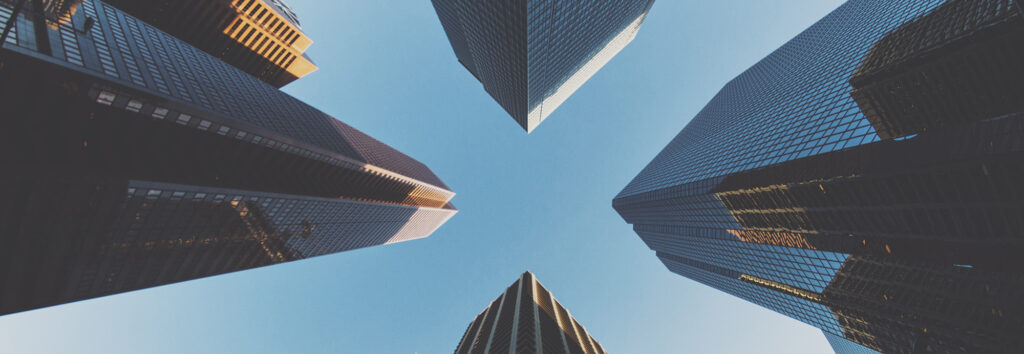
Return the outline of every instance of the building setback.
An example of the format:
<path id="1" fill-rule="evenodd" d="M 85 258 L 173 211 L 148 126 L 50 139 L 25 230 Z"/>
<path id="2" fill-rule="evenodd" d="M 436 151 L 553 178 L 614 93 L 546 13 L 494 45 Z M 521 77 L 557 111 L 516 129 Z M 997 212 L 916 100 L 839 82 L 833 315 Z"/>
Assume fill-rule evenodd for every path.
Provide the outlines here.
<path id="1" fill-rule="evenodd" d="M 500 296 L 473 320 L 456 349 L 454 354 L 487 353 L 543 353 L 602 354 L 606 353 L 602 347 L 536 279 L 533 274 L 527 271 Z"/>
<path id="2" fill-rule="evenodd" d="M 1020 256 L 1024 246 L 1024 116 L 1024 26 L 1017 2 L 1008 0 L 850 0 L 727 84 L 709 103 L 612 201 L 615 208 L 671 271 L 823 329 L 833 344 L 846 340 L 886 353 L 955 352 L 1015 352 L 1024 347 L 1020 333 L 1024 332 L 1024 262 Z"/>
<path id="3" fill-rule="evenodd" d="M 572 2 L 549 0 L 503 0 L 497 1 L 431 0 L 459 62 L 483 85 L 485 90 L 529 133 L 613 57 L 634 39 L 654 0 L 635 0 Z"/>
<path id="4" fill-rule="evenodd" d="M 101 1 L 87 0 L 59 21 L 44 23 L 31 6 L 20 16 L 0 53 L 0 104 L 5 112 L 0 137 L 0 158 L 5 170 L 0 185 L 0 315 L 347 250 L 426 237 L 457 212 L 449 201 L 455 195 L 427 166 L 251 76 Z M 12 9 L 0 2 L 0 23 L 7 23 Z"/>
<path id="5" fill-rule="evenodd" d="M 281 87 L 316 70 L 317 66 L 304 54 L 313 41 L 303 33 L 297 17 L 291 8 L 281 0 L 197 0 L 175 1 L 151 0 L 109 0 L 107 3 L 196 47 L 276 87 Z"/>

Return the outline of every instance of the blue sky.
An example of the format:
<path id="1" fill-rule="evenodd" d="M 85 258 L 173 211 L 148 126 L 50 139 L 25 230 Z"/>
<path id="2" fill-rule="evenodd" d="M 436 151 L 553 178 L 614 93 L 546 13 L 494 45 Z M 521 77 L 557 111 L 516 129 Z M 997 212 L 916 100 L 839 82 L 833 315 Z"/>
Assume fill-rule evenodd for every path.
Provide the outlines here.
<path id="1" fill-rule="evenodd" d="M 611 208 L 611 199 L 682 128 L 725 83 L 840 4 L 839 0 L 779 0 L 657 1 L 636 39 L 531 134 L 526 135 L 456 60 L 428 0 L 344 1 L 289 0 L 314 43 L 308 52 L 321 69 L 287 87 L 287 92 L 426 163 L 457 193 L 454 203 L 461 211 L 428 239 L 370 248 L 0 317 L 0 353 L 214 353 L 218 352 L 403 353 L 451 353 L 469 322 L 525 270 L 530 269 L 610 353 L 831 353 L 819 330 L 669 272 Z"/>

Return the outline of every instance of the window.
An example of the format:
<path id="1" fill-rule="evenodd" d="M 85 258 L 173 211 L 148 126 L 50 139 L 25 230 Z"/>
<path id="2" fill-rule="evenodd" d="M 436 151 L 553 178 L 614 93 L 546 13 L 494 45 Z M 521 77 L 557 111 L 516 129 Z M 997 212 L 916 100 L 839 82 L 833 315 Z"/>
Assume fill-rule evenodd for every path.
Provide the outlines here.
<path id="1" fill-rule="evenodd" d="M 164 119 L 166 116 L 169 110 L 165 108 L 160 107 L 156 107 L 152 113 L 152 117 L 159 119 Z"/>
<path id="2" fill-rule="evenodd" d="M 177 123 L 183 125 L 187 125 L 191 119 L 192 118 L 190 115 L 184 114 L 180 114 L 176 122 Z"/>
<path id="3" fill-rule="evenodd" d="M 210 127 L 212 123 L 210 121 L 206 120 L 203 120 L 199 123 L 198 128 L 198 129 L 206 131 L 204 130 L 206 130 Z"/>
<path id="4" fill-rule="evenodd" d="M 142 102 L 135 99 L 131 99 L 133 100 L 130 100 L 125 108 L 126 110 L 134 112 L 138 112 L 142 109 L 143 105 L 143 103 Z"/>
<path id="5" fill-rule="evenodd" d="M 97 101 L 99 103 L 106 105 L 112 105 L 112 104 L 116 98 L 116 94 L 113 93 L 108 91 L 101 91 L 98 96 Z"/>

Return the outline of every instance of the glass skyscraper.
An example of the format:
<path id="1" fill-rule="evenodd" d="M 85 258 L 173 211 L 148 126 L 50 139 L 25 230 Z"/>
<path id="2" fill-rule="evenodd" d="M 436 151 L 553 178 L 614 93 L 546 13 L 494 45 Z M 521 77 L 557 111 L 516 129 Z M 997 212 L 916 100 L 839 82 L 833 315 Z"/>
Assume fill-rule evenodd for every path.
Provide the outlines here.
<path id="1" fill-rule="evenodd" d="M 826 339 L 836 353 L 834 354 L 877 354 L 878 352 L 839 336 L 837 336 L 828 332 L 824 332 Z"/>
<path id="2" fill-rule="evenodd" d="M 107 3 L 196 47 L 276 87 L 281 87 L 316 70 L 317 66 L 304 53 L 313 42 L 305 35 L 293 10 L 283 0 L 207 0 L 185 1 L 131 0 L 109 0 Z"/>
<path id="3" fill-rule="evenodd" d="M 471 322 L 457 348 L 454 354 L 485 353 L 524 353 L 603 354 L 607 353 L 602 347 L 536 279 L 532 273 L 527 271 L 500 296 L 495 300 Z"/>
<path id="4" fill-rule="evenodd" d="M 823 329 L 834 345 L 843 339 L 885 353 L 940 353 L 1015 352 L 1024 347 L 1024 271 L 1024 133 L 1024 22 L 1014 0 L 850 0 L 728 83 L 656 157 L 614 198 L 613 206 L 671 271 Z"/>
<path id="5" fill-rule="evenodd" d="M 228 64 L 99 0 L 87 0 L 59 21 L 45 21 L 31 4 L 19 16 L 0 53 L 0 106 L 4 110 L 0 141 L 0 158 L 4 169 L 0 188 L 0 315 L 352 249 L 427 237 L 457 212 L 449 201 L 455 195 L 427 166 Z M 0 2 L 0 24 L 11 19 L 11 8 Z"/>
<path id="6" fill-rule="evenodd" d="M 532 131 L 585 82 L 634 39 L 654 0 L 630 0 L 573 2 L 550 0 L 510 0 L 488 1 L 454 0 L 431 0 L 458 60 L 484 87 L 487 92 L 528 132 Z"/>

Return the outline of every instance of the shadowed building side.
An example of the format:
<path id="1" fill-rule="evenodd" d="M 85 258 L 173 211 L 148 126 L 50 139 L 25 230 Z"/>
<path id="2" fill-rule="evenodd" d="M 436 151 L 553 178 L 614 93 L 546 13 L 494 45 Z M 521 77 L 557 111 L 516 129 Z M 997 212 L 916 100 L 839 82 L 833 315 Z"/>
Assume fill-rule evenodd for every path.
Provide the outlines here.
<path id="1" fill-rule="evenodd" d="M 54 28 L 42 27 L 51 42 L 35 41 L 39 22 L 31 18 L 19 20 L 0 57 L 0 103 L 7 112 L 0 135 L 0 161 L 8 171 L 0 180 L 0 315 L 364 247 L 427 237 L 457 212 L 450 202 L 454 194 L 425 165 L 244 73 L 100 1 L 83 2 L 76 13 Z M 78 31 L 90 17 L 95 21 L 89 31 Z"/>
<path id="2" fill-rule="evenodd" d="M 149 25 L 123 13 L 101 1 L 85 1 L 69 21 L 46 35 L 62 39 L 44 44 L 36 39 L 33 21 L 17 21 L 10 38 L 18 38 L 4 48 L 70 69 L 67 75 L 85 75 L 77 88 L 95 102 L 220 135 L 262 146 L 347 168 L 380 174 L 381 169 L 390 171 L 387 177 L 430 190 L 445 201 L 453 195 L 426 166 L 384 144 L 289 96 Z M 88 32 L 78 32 L 90 18 L 95 23 Z"/>
<path id="3" fill-rule="evenodd" d="M 882 139 L 899 138 L 929 130 L 1007 114 L 1024 110 L 1024 103 L 1019 98 L 1024 96 L 1024 71 L 1018 64 L 1024 60 L 1024 48 L 1018 44 L 1024 41 L 1024 23 L 1012 0 L 950 1 L 928 15 L 901 26 L 874 44 L 850 80 L 853 89 L 851 95 Z"/>
<path id="4" fill-rule="evenodd" d="M 70 22 L 70 17 L 75 14 L 77 8 L 84 0 L 0 0 L 0 7 L 6 8 L 5 11 L 0 12 L 0 18 L 9 18 L 10 10 L 18 5 L 19 2 L 22 3 L 21 15 L 36 22 L 41 26 L 45 26 L 56 31 L 58 24 Z M 44 21 L 36 21 L 42 18 Z"/>
<path id="5" fill-rule="evenodd" d="M 0 272 L 0 313 L 6 314 L 247 269 L 354 249 L 426 237 L 450 217 L 454 211 L 280 194 L 125 180 L 110 176 L 62 173 L 58 176 L 25 175 L 7 176 L 0 194 L 5 202 L 0 211 L 5 221 L 0 226 L 4 248 L 1 252 L 4 272 Z"/>
<path id="6" fill-rule="evenodd" d="M 1017 334 L 1024 330 L 1024 309 L 1018 300 L 1024 293 L 1020 254 L 1024 249 L 1024 128 L 1024 72 L 1019 64 L 1021 21 L 1013 0 L 906 1 L 850 0 L 729 83 L 613 201 L 613 206 L 671 271 L 820 328 L 834 345 L 857 343 L 848 350 L 876 350 L 888 353 L 942 353 L 1013 352 L 1024 345 Z"/>

